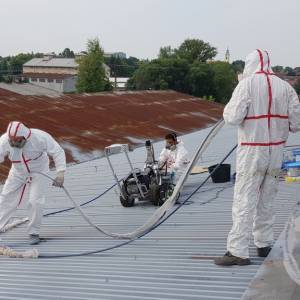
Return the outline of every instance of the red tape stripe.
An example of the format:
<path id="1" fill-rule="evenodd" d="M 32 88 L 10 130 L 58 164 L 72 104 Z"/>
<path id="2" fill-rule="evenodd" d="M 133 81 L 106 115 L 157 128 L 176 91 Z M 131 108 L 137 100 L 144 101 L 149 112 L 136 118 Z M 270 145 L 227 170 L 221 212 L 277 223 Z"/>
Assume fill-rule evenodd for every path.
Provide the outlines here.
<path id="1" fill-rule="evenodd" d="M 28 139 L 31 135 L 31 130 L 29 128 L 29 133 L 26 139 Z"/>
<path id="2" fill-rule="evenodd" d="M 27 183 L 26 185 L 26 182 L 23 186 L 20 199 L 18 205 L 19 206 L 20 205 L 24 195 Z"/>
<path id="3" fill-rule="evenodd" d="M 25 163 L 36 160 L 42 156 L 43 154 L 43 152 L 35 158 L 31 159 L 23 160 Z M 13 163 L 20 163 L 23 161 L 10 161 Z"/>
<path id="4" fill-rule="evenodd" d="M 252 116 L 248 116 L 244 119 L 247 120 L 251 120 L 262 119 L 270 117 L 271 118 L 287 119 L 288 119 L 288 116 L 286 115 L 281 115 L 272 114 L 268 115 L 262 115 Z"/>
<path id="5" fill-rule="evenodd" d="M 20 121 L 16 127 L 15 134 L 14 132 L 14 137 L 16 137 L 18 130 L 21 124 L 21 123 Z"/>
<path id="6" fill-rule="evenodd" d="M 272 103 L 273 98 L 272 93 L 272 89 L 270 79 L 268 75 L 266 75 L 267 79 L 268 87 L 269 100 L 268 111 L 268 127 L 270 130 L 271 120 L 271 116 L 270 118 L 271 113 Z"/>
<path id="7" fill-rule="evenodd" d="M 272 73 L 268 71 L 269 72 L 263 71 L 259 71 L 257 72 L 256 73 L 256 74 L 260 74 L 271 75 L 277 75 L 274 73 Z"/>
<path id="8" fill-rule="evenodd" d="M 257 49 L 257 51 L 259 55 L 261 67 L 261 71 L 263 72 L 264 71 L 263 68 L 264 64 L 263 57 L 261 50 Z"/>
<path id="9" fill-rule="evenodd" d="M 29 161 L 26 161 L 26 160 L 23 153 L 22 154 L 22 158 L 25 165 L 27 169 L 28 173 L 30 173 L 30 170 L 27 163 Z"/>
<path id="10" fill-rule="evenodd" d="M 274 146 L 278 145 L 285 144 L 285 141 L 281 141 L 279 142 L 263 143 L 259 143 L 243 142 L 242 141 L 241 146 Z"/>

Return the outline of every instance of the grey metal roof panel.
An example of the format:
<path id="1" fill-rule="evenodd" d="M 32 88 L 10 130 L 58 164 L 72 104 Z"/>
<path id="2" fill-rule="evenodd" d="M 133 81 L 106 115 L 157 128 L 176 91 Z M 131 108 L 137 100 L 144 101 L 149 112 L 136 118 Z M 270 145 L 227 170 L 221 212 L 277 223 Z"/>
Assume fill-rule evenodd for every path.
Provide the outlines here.
<path id="1" fill-rule="evenodd" d="M 56 67 L 73 68 L 77 68 L 78 66 L 78 64 L 74 58 L 53 58 L 49 59 L 39 58 L 34 58 L 24 64 L 23 66 L 26 67 Z"/>
<path id="2" fill-rule="evenodd" d="M 131 299 L 179 299 L 192 300 L 211 299 L 240 299 L 246 288 L 262 263 L 262 259 L 255 257 L 255 249 L 252 243 L 250 248 L 253 264 L 249 266 L 226 268 L 215 266 L 212 261 L 215 256 L 224 254 L 227 235 L 231 226 L 231 207 L 233 191 L 233 183 L 214 184 L 210 181 L 193 196 L 190 201 L 159 227 L 144 237 L 120 248 L 88 256 L 53 259 L 16 259 L 1 257 L 0 299 L 112 299 L 116 300 Z M 53 254 L 82 252 L 106 248 L 123 242 L 123 240 L 114 239 L 104 236 L 86 224 L 76 210 L 66 212 L 44 218 L 41 235 L 47 239 L 37 247 L 40 252 Z M 82 208 L 95 222 L 110 231 L 121 232 L 131 231 L 143 224 L 156 208 L 149 204 L 141 202 L 131 208 L 122 208 L 114 189 Z M 102 158 L 69 167 L 66 176 L 66 186 L 78 204 L 98 196 L 113 183 L 107 162 Z M 235 143 L 235 129 L 226 126 L 208 149 L 208 153 L 202 160 L 201 165 L 209 165 L 220 161 Z M 274 234 L 279 235 L 295 200 L 291 195 L 295 192 L 295 186 L 281 183 L 276 205 L 277 215 Z M 61 190 L 51 187 L 47 193 L 48 198 L 45 213 L 72 206 Z M 9 244 L 27 241 L 26 226 L 22 226 L 2 235 L 3 242 Z M 209 129 L 181 137 L 192 154 L 206 135 Z M 202 174 L 190 176 L 181 194 L 183 200 L 199 185 L 206 175 Z M 123 177 L 129 170 L 122 155 L 114 155 L 111 160 L 118 166 L 118 174 Z M 136 166 L 142 166 L 146 154 L 142 147 L 130 154 Z M 18 210 L 17 215 L 24 216 L 26 212 L 24 205 Z M 162 142 L 154 145 L 157 154 L 162 146 Z M 14 249 L 25 250 L 30 246 L 20 245 Z M 234 170 L 234 155 L 229 160 Z M 295 134 L 290 140 L 295 140 Z"/>

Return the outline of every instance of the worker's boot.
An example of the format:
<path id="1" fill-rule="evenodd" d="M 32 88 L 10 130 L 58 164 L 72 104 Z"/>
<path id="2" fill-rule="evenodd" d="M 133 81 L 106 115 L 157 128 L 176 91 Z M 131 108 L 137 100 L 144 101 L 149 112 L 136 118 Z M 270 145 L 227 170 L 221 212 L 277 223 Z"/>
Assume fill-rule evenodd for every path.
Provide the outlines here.
<path id="1" fill-rule="evenodd" d="M 29 244 L 32 245 L 36 245 L 40 243 L 40 238 L 38 234 L 30 234 L 29 237 Z"/>
<path id="2" fill-rule="evenodd" d="M 252 263 L 251 262 L 249 258 L 242 258 L 232 255 L 229 251 L 227 252 L 226 252 L 224 256 L 221 257 L 217 257 L 214 261 L 216 265 L 225 266 L 240 265 L 240 266 L 244 265 L 248 265 Z"/>
<path id="3" fill-rule="evenodd" d="M 267 257 L 272 248 L 271 246 L 267 246 L 267 247 L 258 248 L 257 246 L 257 255 L 260 257 Z"/>

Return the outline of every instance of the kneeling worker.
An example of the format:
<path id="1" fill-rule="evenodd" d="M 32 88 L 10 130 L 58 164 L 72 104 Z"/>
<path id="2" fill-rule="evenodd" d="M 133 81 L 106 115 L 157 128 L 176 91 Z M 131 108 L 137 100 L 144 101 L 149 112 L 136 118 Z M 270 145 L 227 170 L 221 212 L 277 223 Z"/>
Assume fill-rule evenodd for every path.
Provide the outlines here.
<path id="1" fill-rule="evenodd" d="M 176 183 L 185 168 L 189 162 L 188 157 L 188 153 L 184 146 L 183 142 L 177 139 L 176 133 L 170 133 L 165 136 L 165 140 L 166 144 L 165 148 L 161 151 L 159 159 L 159 164 L 160 168 L 166 168 L 169 173 L 173 174 L 174 178 L 174 183 Z"/>

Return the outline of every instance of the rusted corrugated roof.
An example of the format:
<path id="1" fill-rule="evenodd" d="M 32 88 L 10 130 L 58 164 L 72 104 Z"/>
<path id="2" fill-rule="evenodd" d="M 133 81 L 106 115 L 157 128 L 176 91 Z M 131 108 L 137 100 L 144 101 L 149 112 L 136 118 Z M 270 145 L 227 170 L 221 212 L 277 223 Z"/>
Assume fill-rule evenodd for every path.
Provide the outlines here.
<path id="1" fill-rule="evenodd" d="M 0 99 L 4 96 L 14 96 L 18 95 L 18 94 L 8 90 L 0 88 Z"/>
<path id="2" fill-rule="evenodd" d="M 68 143 L 75 146 L 81 151 L 86 152 L 102 149 L 106 146 L 115 143 L 125 143 L 148 139 L 162 139 L 167 132 L 171 130 L 181 134 L 191 132 L 208 126 L 214 123 L 222 116 L 223 105 L 202 100 L 192 96 L 172 91 L 146 91 L 144 92 L 128 92 L 66 95 L 59 97 L 33 96 L 0 96 L 2 117 L 0 121 L 0 132 L 4 133 L 10 120 L 20 120 L 32 128 L 38 128 L 49 132 L 60 142 Z M 68 161 L 76 160 L 68 151 Z"/>

